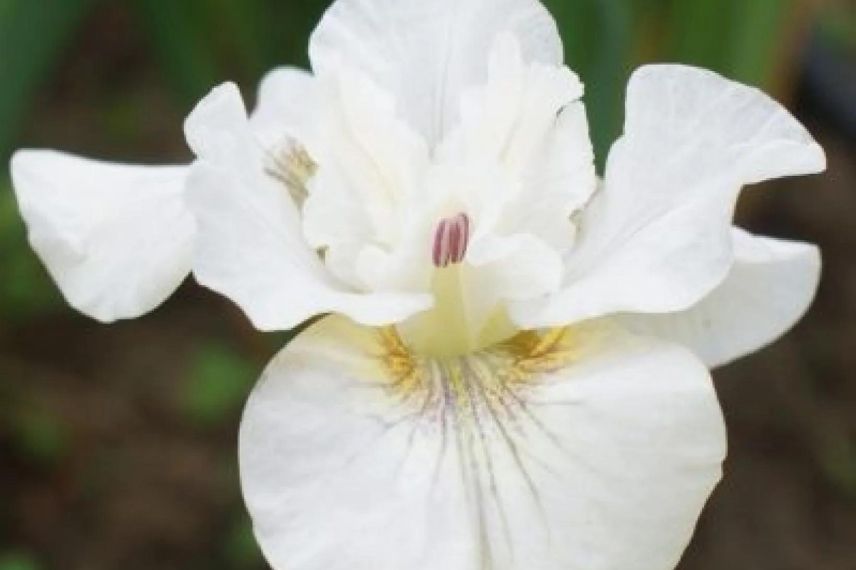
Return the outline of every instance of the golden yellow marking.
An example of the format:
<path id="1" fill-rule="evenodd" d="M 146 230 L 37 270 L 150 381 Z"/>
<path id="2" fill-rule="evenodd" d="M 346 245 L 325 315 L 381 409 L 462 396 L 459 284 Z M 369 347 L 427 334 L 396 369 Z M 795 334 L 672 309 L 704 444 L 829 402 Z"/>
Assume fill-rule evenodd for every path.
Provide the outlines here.
<path id="1" fill-rule="evenodd" d="M 445 358 L 418 356 L 404 342 L 395 327 L 378 328 L 381 364 L 389 379 L 388 387 L 391 394 L 404 402 L 429 391 L 433 384 L 439 383 L 441 390 L 435 390 L 436 404 L 440 404 L 444 394 L 460 410 L 466 411 L 474 397 L 472 385 L 476 380 L 483 391 L 481 399 L 494 396 L 534 381 L 541 375 L 560 369 L 573 359 L 573 345 L 569 328 L 556 328 L 544 332 L 530 331 L 522 332 L 508 340 L 489 348 L 467 355 Z"/>
<path id="2" fill-rule="evenodd" d="M 435 438 L 439 445 L 434 478 L 435 482 L 445 459 L 448 445 L 453 446 L 448 453 L 457 453 L 459 476 L 464 487 L 475 530 L 478 534 L 483 568 L 493 568 L 494 539 L 487 531 L 489 502 L 494 503 L 506 543 L 512 544 L 510 526 L 506 510 L 502 480 L 507 480 L 509 464 L 515 468 L 540 513 L 545 518 L 543 498 L 530 471 L 533 462 L 542 463 L 527 446 L 527 438 L 535 435 L 546 438 L 559 447 L 561 443 L 530 407 L 526 392 L 544 379 L 544 375 L 565 367 L 579 355 L 574 336 L 569 328 L 522 332 L 503 342 L 465 355 L 444 357 L 415 353 L 401 337 L 395 327 L 379 328 L 376 338 L 380 366 L 387 381 L 381 386 L 386 396 L 395 399 L 405 411 L 400 421 L 410 422 L 407 454 L 419 434 Z M 502 453 L 511 463 L 495 463 Z"/>
<path id="3" fill-rule="evenodd" d="M 414 356 L 401 339 L 394 327 L 386 327 L 378 330 L 381 349 L 381 361 L 391 380 L 390 389 L 397 395 L 405 399 L 411 396 L 416 392 L 425 387 L 425 372 L 422 365 Z"/>
<path id="4" fill-rule="evenodd" d="M 516 372 L 515 376 L 524 378 L 541 373 L 545 373 L 559 369 L 573 359 L 573 343 L 571 339 L 571 331 L 569 327 L 551 329 L 545 332 L 528 331 L 520 333 L 501 345 L 507 354 L 513 356 L 514 364 L 511 368 Z"/>

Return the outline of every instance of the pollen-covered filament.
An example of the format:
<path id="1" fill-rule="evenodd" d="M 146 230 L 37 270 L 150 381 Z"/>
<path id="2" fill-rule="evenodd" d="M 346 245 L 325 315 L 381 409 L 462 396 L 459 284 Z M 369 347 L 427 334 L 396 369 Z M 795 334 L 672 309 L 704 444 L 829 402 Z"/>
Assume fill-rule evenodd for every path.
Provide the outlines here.
<path id="1" fill-rule="evenodd" d="M 470 221 L 466 213 L 460 213 L 454 216 L 442 219 L 435 229 L 432 252 L 432 260 L 435 267 L 442 268 L 462 262 L 465 258 L 469 241 Z"/>
<path id="2" fill-rule="evenodd" d="M 289 192 L 295 204 L 300 209 L 308 196 L 307 184 L 317 171 L 318 167 L 314 160 L 309 154 L 305 147 L 295 140 L 288 137 L 277 147 L 269 151 L 265 168 L 266 173 L 282 183 Z"/>

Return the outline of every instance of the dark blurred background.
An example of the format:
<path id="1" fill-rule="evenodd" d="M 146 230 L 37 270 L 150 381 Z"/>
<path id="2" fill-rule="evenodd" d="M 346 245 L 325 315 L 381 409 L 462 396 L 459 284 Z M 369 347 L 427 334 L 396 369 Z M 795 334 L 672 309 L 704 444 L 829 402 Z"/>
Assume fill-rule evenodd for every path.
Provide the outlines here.
<path id="1" fill-rule="evenodd" d="M 739 221 L 754 231 L 820 243 L 827 266 L 818 299 L 805 321 L 772 348 L 715 373 L 732 441 L 725 480 L 713 497 L 681 570 L 855 570 L 856 560 L 856 2 L 795 0 L 555 0 L 547 2 L 560 22 L 569 61 L 587 83 L 587 102 L 600 164 L 621 126 L 624 85 L 632 67 L 649 60 L 700 64 L 765 89 L 789 106 L 809 127 L 828 152 L 830 168 L 824 176 L 767 184 L 744 195 Z M 5 170 L 0 177 L 0 570 L 252 570 L 265 568 L 255 546 L 239 496 L 235 437 L 242 403 L 263 366 L 288 337 L 256 333 L 229 303 L 189 282 L 162 309 L 137 321 L 104 327 L 68 310 L 27 245 Z M 229 78 L 237 81 L 250 101 L 263 71 L 279 64 L 305 65 L 307 38 L 327 0 L 0 0 L 0 154 L 5 162 L 13 148 L 27 146 L 60 148 L 107 159 L 161 163 L 189 160 L 181 132 L 183 117 L 210 87 Z"/>

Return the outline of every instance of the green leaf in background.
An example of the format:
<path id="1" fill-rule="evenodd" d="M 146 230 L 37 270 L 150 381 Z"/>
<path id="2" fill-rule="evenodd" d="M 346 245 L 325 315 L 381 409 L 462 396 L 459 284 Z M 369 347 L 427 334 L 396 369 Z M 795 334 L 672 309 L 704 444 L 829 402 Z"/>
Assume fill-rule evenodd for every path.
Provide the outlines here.
<path id="1" fill-rule="evenodd" d="M 259 547 L 253 534 L 251 523 L 246 515 L 242 515 L 235 525 L 231 528 L 224 542 L 224 556 L 229 563 L 231 568 L 240 569 L 247 569 L 260 567 L 264 560 Z"/>
<path id="2" fill-rule="evenodd" d="M 264 0 L 196 0 L 197 4 L 202 1 L 209 16 L 208 21 L 209 32 L 221 41 L 220 48 L 226 53 L 235 54 L 236 62 L 249 77 L 258 78 L 276 64 L 276 45 L 278 32 L 274 20 L 268 16 Z M 229 30 L 229 34 L 217 34 L 217 30 Z"/>
<path id="3" fill-rule="evenodd" d="M 285 58 L 284 62 L 307 67 L 309 63 L 308 56 L 308 42 L 312 31 L 324 12 L 331 3 L 327 0 L 306 0 L 299 11 L 284 5 L 287 3 L 274 3 L 279 11 L 278 22 L 282 25 L 278 29 L 280 33 L 279 40 L 285 48 L 283 54 Z"/>
<path id="4" fill-rule="evenodd" d="M 0 317 L 0 324 L 20 321 L 54 311 L 63 307 L 62 299 L 36 256 L 27 243 L 26 229 L 20 216 L 14 196 L 8 183 L 0 184 L 0 261 Z"/>
<path id="5" fill-rule="evenodd" d="M 5 0 L 0 3 L 0 76 L 3 80 L 0 96 L 0 159 L 5 160 L 14 144 L 21 127 L 27 119 L 34 96 L 59 60 L 59 56 L 68 45 L 77 28 L 96 0 Z"/>
<path id="6" fill-rule="evenodd" d="M 775 51 L 781 39 L 786 16 L 792 8 L 792 0 L 672 0 L 670 23 L 671 44 L 669 50 L 675 61 L 710 68 L 740 81 L 756 85 L 765 84 L 773 70 Z"/>
<path id="7" fill-rule="evenodd" d="M 247 87 L 254 86 L 265 72 L 280 64 L 305 64 L 305 39 L 312 24 L 307 15 L 319 14 L 328 3 L 321 0 L 312 0 L 297 7 L 263 0 L 185 0 L 181 2 L 163 2 L 159 0 L 135 0 L 135 7 L 152 41 L 152 45 L 182 105 L 193 104 L 216 84 L 226 80 L 236 81 Z"/>
<path id="8" fill-rule="evenodd" d="M 820 462 L 826 476 L 832 484 L 836 486 L 840 492 L 852 500 L 856 500 L 856 442 L 840 437 L 828 436 L 828 440 L 822 445 L 817 446 L 819 450 Z"/>
<path id="9" fill-rule="evenodd" d="M 213 42 L 205 26 L 205 9 L 196 2 L 153 0 L 135 0 L 135 7 L 142 23 L 152 40 L 152 46 L 177 94 L 184 104 L 191 104 L 218 82 L 220 75 Z"/>
<path id="10" fill-rule="evenodd" d="M 772 73 L 776 71 L 775 61 L 776 51 L 781 43 L 786 17 L 792 6 L 792 0 L 756 0 L 748 1 L 742 0 L 735 6 L 735 15 L 731 23 L 734 33 L 728 46 L 726 71 L 733 79 L 755 85 L 762 85 L 770 82 Z"/>
<path id="11" fill-rule="evenodd" d="M 668 21 L 670 42 L 666 49 L 676 62 L 722 70 L 729 54 L 727 48 L 730 38 L 730 24 L 734 7 L 734 0 L 672 0 Z"/>
<path id="12" fill-rule="evenodd" d="M 823 37 L 845 53 L 849 52 L 852 57 L 856 57 L 856 3 L 847 4 L 842 2 L 841 4 L 831 4 L 820 20 L 820 27 Z"/>
<path id="13" fill-rule="evenodd" d="M 0 552 L 0 570 L 41 570 L 41 566 L 36 561 L 29 553 L 14 551 L 12 552 Z"/>
<path id="14" fill-rule="evenodd" d="M 48 410 L 41 408 L 34 404 L 17 408 L 11 418 L 14 443 L 20 453 L 28 459 L 37 462 L 42 465 L 49 466 L 54 464 L 62 458 L 68 448 L 67 430 L 60 417 Z"/>
<path id="15" fill-rule="evenodd" d="M 546 4 L 556 18 L 565 46 L 567 64 L 578 73 L 587 86 L 585 100 L 589 118 L 592 137 L 599 166 L 603 165 L 610 144 L 620 133 L 622 117 L 622 102 L 625 83 L 628 75 L 631 50 L 633 46 L 633 5 L 625 0 L 546 0 Z"/>
<path id="16" fill-rule="evenodd" d="M 181 394 L 181 407 L 191 421 L 203 427 L 211 426 L 221 421 L 229 414 L 239 409 L 247 396 L 257 376 L 257 371 L 252 363 L 226 344 L 209 341 L 198 348 L 196 354 L 192 357 L 189 372 Z"/>

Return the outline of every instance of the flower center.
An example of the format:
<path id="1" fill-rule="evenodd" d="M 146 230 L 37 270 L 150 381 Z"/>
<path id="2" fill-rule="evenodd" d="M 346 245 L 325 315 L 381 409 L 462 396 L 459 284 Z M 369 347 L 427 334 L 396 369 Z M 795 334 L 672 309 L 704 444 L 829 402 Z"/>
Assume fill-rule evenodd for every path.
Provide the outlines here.
<path id="1" fill-rule="evenodd" d="M 544 374 L 561 368 L 579 356 L 572 331 L 567 328 L 553 329 L 545 332 L 525 331 L 493 346 L 464 355 L 452 357 L 434 357 L 417 354 L 401 339 L 394 327 L 379 329 L 380 360 L 388 380 L 384 387 L 388 394 L 405 406 L 411 407 L 421 420 L 443 424 L 450 421 L 472 425 L 496 423 L 502 428 L 505 421 L 528 413 L 524 400 L 526 390 Z"/>
<path id="2" fill-rule="evenodd" d="M 469 242 L 470 222 L 468 216 L 464 213 L 460 213 L 454 216 L 442 219 L 435 229 L 432 252 L 432 260 L 435 267 L 442 268 L 462 262 L 465 258 Z"/>

